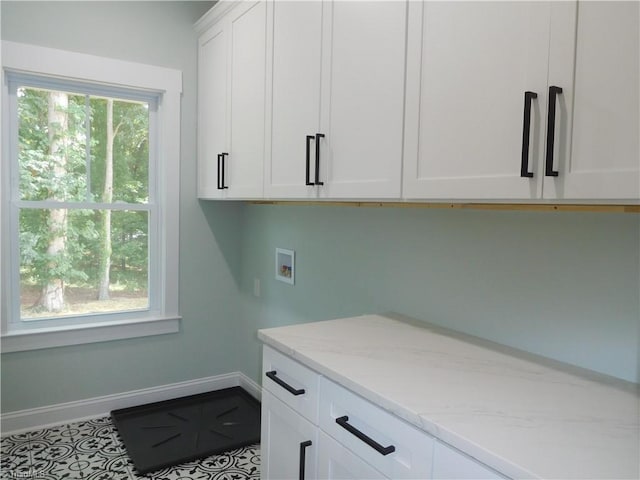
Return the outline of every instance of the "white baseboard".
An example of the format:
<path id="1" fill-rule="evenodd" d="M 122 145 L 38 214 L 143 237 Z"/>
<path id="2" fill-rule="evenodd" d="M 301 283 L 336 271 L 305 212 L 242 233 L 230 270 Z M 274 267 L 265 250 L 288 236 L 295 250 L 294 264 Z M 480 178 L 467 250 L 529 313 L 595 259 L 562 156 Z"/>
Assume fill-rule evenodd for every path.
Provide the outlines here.
<path id="1" fill-rule="evenodd" d="M 240 386 L 257 399 L 261 400 L 261 387 L 255 382 L 241 372 L 234 372 L 225 374 L 165 385 L 59 404 L 11 412 L 0 415 L 0 432 L 4 435 L 13 434 L 40 428 L 105 416 L 112 410 L 124 408 L 227 388 L 235 386 Z"/>

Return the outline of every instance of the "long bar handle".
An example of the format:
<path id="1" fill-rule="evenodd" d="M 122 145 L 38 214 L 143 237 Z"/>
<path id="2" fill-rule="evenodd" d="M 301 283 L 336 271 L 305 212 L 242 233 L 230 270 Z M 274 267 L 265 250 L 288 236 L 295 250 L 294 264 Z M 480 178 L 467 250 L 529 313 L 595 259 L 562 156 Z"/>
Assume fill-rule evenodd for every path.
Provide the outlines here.
<path id="1" fill-rule="evenodd" d="M 221 184 L 221 155 L 219 154 L 217 154 L 217 189 L 220 190 L 222 189 Z"/>
<path id="2" fill-rule="evenodd" d="M 274 369 L 273 371 L 266 372 L 266 376 L 282 387 L 288 391 L 293 395 L 297 396 L 305 393 L 305 389 L 296 389 L 279 378 L 277 377 L 277 373 Z"/>
<path id="3" fill-rule="evenodd" d="M 312 135 L 307 135 L 306 138 L 306 170 L 305 183 L 307 186 L 311 186 L 315 185 L 314 183 L 310 181 L 310 142 L 316 138 Z"/>
<path id="4" fill-rule="evenodd" d="M 316 133 L 315 138 L 315 153 L 316 159 L 315 157 L 316 162 L 315 167 L 315 185 L 324 185 L 324 183 L 320 181 L 320 143 L 319 139 L 325 137 L 325 135 L 320 133 Z"/>
<path id="5" fill-rule="evenodd" d="M 555 126 L 556 103 L 557 95 L 563 93 L 563 88 L 555 86 L 550 86 L 549 89 L 548 110 L 547 133 L 546 151 L 545 174 L 547 176 L 558 176 L 558 171 L 553 170 L 554 156 Z"/>
<path id="6" fill-rule="evenodd" d="M 312 441 L 308 440 L 300 443 L 299 462 L 299 480 L 305 480 L 305 474 L 306 452 L 306 448 L 312 445 Z"/>
<path id="7" fill-rule="evenodd" d="M 531 172 L 529 172 L 529 152 L 530 138 L 531 116 L 531 107 L 533 99 L 537 98 L 537 93 L 530 91 L 525 91 L 524 98 L 524 113 L 523 126 L 522 147 L 521 170 L 520 176 L 526 178 L 531 178 L 535 175 Z"/>
<path id="8" fill-rule="evenodd" d="M 222 164 L 220 179 L 221 187 L 219 188 L 224 189 L 228 189 L 229 187 L 224 185 L 225 177 L 225 157 L 229 155 L 228 153 L 222 153 L 220 154 L 221 160 L 221 166 Z"/>
<path id="9" fill-rule="evenodd" d="M 336 423 L 355 436 L 374 449 L 381 454 L 385 456 L 395 451 L 395 446 L 391 445 L 385 447 L 381 445 L 359 430 L 348 423 L 349 417 L 347 416 L 343 416 L 336 419 Z"/>

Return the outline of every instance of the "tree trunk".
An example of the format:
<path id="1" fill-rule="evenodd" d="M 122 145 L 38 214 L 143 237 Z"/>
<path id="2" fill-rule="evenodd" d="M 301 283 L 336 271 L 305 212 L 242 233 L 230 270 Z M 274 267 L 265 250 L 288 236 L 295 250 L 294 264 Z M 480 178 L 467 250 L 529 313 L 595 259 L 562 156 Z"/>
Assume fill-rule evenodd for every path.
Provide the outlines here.
<path id="1" fill-rule="evenodd" d="M 53 175 L 62 177 L 66 172 L 66 165 L 67 161 L 64 140 L 68 127 L 68 97 L 66 93 L 60 92 L 50 92 L 48 102 L 49 152 L 53 165 Z M 64 253 L 66 242 L 67 220 L 67 209 L 52 209 L 49 214 L 49 230 L 50 234 L 47 254 L 50 258 L 49 269 L 54 269 Z M 50 278 L 47 283 L 42 289 L 38 305 L 50 312 L 61 312 L 64 307 L 64 280 L 60 278 Z"/>
<path id="2" fill-rule="evenodd" d="M 102 215 L 102 248 L 100 254 L 100 281 L 98 289 L 98 300 L 109 300 L 109 294 L 110 275 L 112 246 L 111 245 L 111 210 L 105 209 Z M 104 203 L 111 203 L 113 198 L 113 147 L 115 135 L 113 125 L 113 99 L 107 99 L 107 117 L 106 128 L 107 132 L 105 170 L 105 179 L 102 199 Z"/>

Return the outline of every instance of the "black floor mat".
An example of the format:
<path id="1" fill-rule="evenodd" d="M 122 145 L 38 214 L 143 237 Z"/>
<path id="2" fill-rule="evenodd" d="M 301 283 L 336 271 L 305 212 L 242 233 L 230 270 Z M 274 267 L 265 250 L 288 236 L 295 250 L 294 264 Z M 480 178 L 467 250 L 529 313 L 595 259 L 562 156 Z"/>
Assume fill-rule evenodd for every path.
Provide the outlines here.
<path id="1" fill-rule="evenodd" d="M 111 411 L 112 419 L 131 459 L 138 473 L 142 474 L 260 442 L 260 403 L 239 386 L 227 389 L 129 408 Z"/>

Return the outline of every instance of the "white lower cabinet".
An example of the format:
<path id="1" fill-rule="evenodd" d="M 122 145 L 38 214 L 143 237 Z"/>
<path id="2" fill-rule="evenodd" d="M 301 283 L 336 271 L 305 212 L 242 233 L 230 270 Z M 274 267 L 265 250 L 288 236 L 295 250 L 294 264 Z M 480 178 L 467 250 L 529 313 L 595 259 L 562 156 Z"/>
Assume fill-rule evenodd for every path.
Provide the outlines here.
<path id="1" fill-rule="evenodd" d="M 494 480 L 506 478 L 489 468 L 349 390 L 337 384 L 287 356 L 265 345 L 263 352 L 263 375 L 261 449 L 262 459 L 261 480 L 301 480 L 324 479 L 340 480 L 407 479 L 473 479 Z"/>
<path id="2" fill-rule="evenodd" d="M 442 480 L 497 480 L 507 478 L 502 476 L 493 470 L 451 447 L 437 440 L 434 450 L 433 479 Z"/>
<path id="3" fill-rule="evenodd" d="M 317 444 L 318 431 L 316 426 L 311 423 L 268 392 L 267 390 L 263 390 L 262 398 L 261 453 L 261 478 L 277 480 L 304 479 L 310 480 L 317 478 L 316 471 L 318 449 Z"/>
<path id="4" fill-rule="evenodd" d="M 359 457 L 332 438 L 320 430 L 318 437 L 318 479 L 325 480 L 338 480 L 367 479 L 374 480 L 387 478 L 380 472 L 376 470 Z"/>

